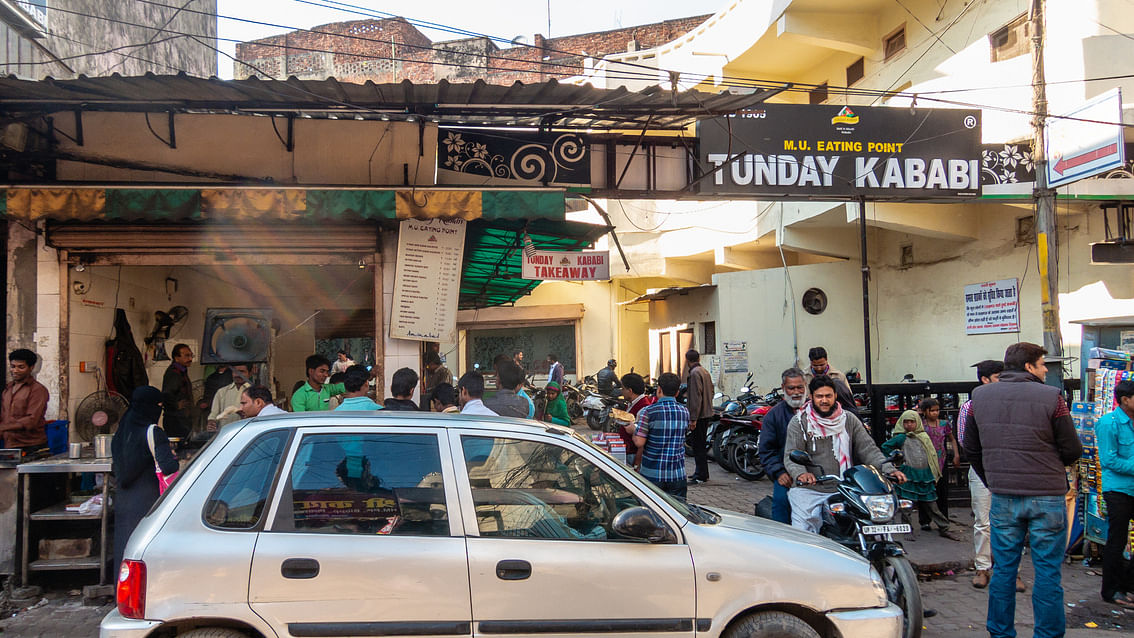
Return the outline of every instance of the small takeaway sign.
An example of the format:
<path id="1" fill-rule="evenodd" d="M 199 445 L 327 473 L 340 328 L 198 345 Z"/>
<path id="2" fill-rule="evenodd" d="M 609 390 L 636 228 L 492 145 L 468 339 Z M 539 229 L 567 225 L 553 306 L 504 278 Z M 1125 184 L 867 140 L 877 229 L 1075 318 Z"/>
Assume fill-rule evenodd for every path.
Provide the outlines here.
<path id="1" fill-rule="evenodd" d="M 564 252 L 535 250 L 524 254 L 522 265 L 522 278 L 533 280 L 558 280 L 571 281 L 594 280 L 609 280 L 609 251 Z"/>

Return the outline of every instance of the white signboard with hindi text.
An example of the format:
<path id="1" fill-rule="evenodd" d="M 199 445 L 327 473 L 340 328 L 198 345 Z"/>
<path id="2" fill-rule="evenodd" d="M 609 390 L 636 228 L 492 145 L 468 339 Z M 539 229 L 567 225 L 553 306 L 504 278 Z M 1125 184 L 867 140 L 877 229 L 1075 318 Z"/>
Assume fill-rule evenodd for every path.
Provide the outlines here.
<path id="1" fill-rule="evenodd" d="M 433 219 L 424 221 L 406 220 L 400 222 L 393 299 L 390 324 L 390 338 L 456 343 L 456 317 L 462 268 L 466 223 L 460 219 Z"/>
<path id="2" fill-rule="evenodd" d="M 1019 292 L 1017 279 L 1001 280 L 967 285 L 964 287 L 965 327 L 966 334 L 1020 333 L 1019 316 Z"/>
<path id="3" fill-rule="evenodd" d="M 570 281 L 593 280 L 609 280 L 609 251 L 564 252 L 536 250 L 527 254 L 522 254 L 522 278 L 532 280 L 563 280 Z"/>
<path id="4" fill-rule="evenodd" d="M 744 373 L 748 371 L 748 362 L 747 341 L 725 341 L 723 344 L 723 373 Z"/>

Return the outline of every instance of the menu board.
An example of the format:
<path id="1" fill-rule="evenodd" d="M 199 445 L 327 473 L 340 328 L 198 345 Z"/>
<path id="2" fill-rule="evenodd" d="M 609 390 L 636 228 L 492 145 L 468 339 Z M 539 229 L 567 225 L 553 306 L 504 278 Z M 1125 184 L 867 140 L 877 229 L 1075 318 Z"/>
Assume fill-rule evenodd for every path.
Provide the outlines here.
<path id="1" fill-rule="evenodd" d="M 400 223 L 390 330 L 390 338 L 452 343 L 456 341 L 456 319 L 466 226 L 466 221 L 459 219 L 432 219 L 428 220 L 405 220 Z"/>

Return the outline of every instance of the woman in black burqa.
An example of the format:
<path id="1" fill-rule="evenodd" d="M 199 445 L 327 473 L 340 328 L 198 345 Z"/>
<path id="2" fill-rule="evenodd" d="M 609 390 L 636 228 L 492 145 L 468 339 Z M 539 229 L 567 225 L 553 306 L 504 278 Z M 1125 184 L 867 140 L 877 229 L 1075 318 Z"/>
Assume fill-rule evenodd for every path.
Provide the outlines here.
<path id="1" fill-rule="evenodd" d="M 149 426 L 157 422 L 162 410 L 162 394 L 159 389 L 147 385 L 139 387 L 133 392 L 130 406 L 119 424 L 112 441 L 112 471 L 116 481 L 114 505 L 114 573 L 117 574 L 127 542 L 131 534 L 159 496 L 159 486 L 155 471 L 154 457 L 149 448 L 147 433 Z M 155 428 L 154 438 L 157 460 L 164 474 L 171 474 L 179 469 L 178 462 L 171 449 L 167 436 L 161 428 Z"/>

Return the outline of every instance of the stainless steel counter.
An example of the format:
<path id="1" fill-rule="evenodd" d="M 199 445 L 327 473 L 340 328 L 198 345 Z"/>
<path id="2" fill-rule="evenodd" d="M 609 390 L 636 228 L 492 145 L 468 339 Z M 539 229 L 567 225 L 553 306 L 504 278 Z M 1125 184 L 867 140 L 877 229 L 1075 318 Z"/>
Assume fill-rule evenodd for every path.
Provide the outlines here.
<path id="1" fill-rule="evenodd" d="M 19 474 L 61 473 L 78 472 L 111 472 L 111 458 L 84 458 L 74 459 L 68 458 L 66 454 L 51 457 L 40 461 L 28 462 L 18 465 Z"/>

